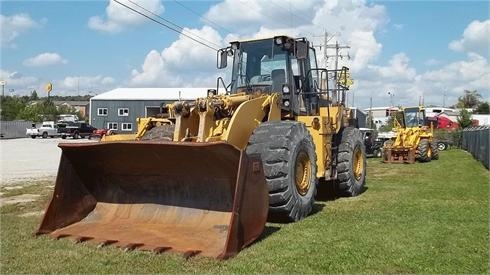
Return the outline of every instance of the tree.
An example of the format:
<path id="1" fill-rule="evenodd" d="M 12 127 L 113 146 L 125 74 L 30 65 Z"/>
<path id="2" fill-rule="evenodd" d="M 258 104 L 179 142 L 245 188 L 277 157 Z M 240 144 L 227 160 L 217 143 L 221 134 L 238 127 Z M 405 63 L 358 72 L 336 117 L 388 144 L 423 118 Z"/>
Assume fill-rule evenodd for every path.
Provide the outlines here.
<path id="1" fill-rule="evenodd" d="M 381 132 L 388 132 L 393 130 L 394 126 L 394 121 L 393 116 L 391 116 L 387 119 L 387 123 L 386 124 L 381 126 L 378 130 Z"/>
<path id="2" fill-rule="evenodd" d="M 466 90 L 464 90 L 464 95 L 459 97 L 458 99 L 458 103 L 456 105 L 457 108 L 476 108 L 480 103 L 481 95 L 477 93 L 476 89 L 472 91 Z"/>
<path id="3" fill-rule="evenodd" d="M 38 95 L 36 91 L 37 90 L 33 90 L 29 99 L 29 100 L 34 101 L 39 99 Z"/>
<path id="4" fill-rule="evenodd" d="M 471 114 L 468 110 L 464 109 L 462 109 L 459 116 L 458 117 L 458 122 L 459 124 L 463 129 L 468 127 L 472 125 Z"/>
<path id="5" fill-rule="evenodd" d="M 490 107 L 488 102 L 483 102 L 481 103 L 480 103 L 474 112 L 476 114 L 490 114 Z"/>
<path id="6" fill-rule="evenodd" d="M 19 116 L 22 119 L 35 122 L 40 122 L 43 120 L 42 113 L 43 112 L 41 103 L 37 103 L 37 104 L 26 105 L 24 109 L 20 111 Z"/>
<path id="7" fill-rule="evenodd" d="M 40 122 L 44 120 L 55 120 L 59 113 L 58 112 L 53 102 L 45 100 L 45 101 L 33 104 L 27 105 L 24 109 L 20 111 L 19 116 L 21 119 L 34 121 L 35 122 Z"/>
<path id="8" fill-rule="evenodd" d="M 19 113 L 25 108 L 26 104 L 22 98 L 9 96 L 2 96 L 1 101 L 1 111 L 0 115 L 1 119 L 5 121 L 14 120 L 19 118 Z"/>

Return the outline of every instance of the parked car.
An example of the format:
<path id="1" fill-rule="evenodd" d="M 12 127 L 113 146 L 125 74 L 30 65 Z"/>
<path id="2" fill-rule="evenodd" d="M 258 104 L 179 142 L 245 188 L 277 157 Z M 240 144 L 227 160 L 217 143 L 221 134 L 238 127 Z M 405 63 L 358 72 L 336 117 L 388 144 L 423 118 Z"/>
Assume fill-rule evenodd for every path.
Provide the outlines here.
<path id="1" fill-rule="evenodd" d="M 39 137 L 45 138 L 50 137 L 52 138 L 57 137 L 61 135 L 58 131 L 59 127 L 54 121 L 45 121 L 47 122 L 43 122 L 41 127 L 37 128 L 35 123 L 33 123 L 31 128 L 26 128 L 26 135 L 29 136 L 34 139 L 34 138 Z"/>
<path id="2" fill-rule="evenodd" d="M 111 135 L 115 133 L 112 130 L 108 129 L 95 129 L 89 136 L 88 138 L 90 139 L 93 138 L 99 138 L 99 139 L 106 135 Z"/>
<path id="3" fill-rule="evenodd" d="M 374 129 L 366 128 L 359 128 L 362 134 L 362 138 L 364 142 L 366 154 L 367 157 L 381 157 L 382 153 L 383 141 L 378 139 L 376 136 L 376 132 Z"/>
<path id="4" fill-rule="evenodd" d="M 74 139 L 88 137 L 92 134 L 94 130 L 98 129 L 94 127 L 87 123 L 69 123 L 64 127 L 60 127 L 59 130 L 62 139 L 66 139 L 67 137 L 71 137 Z"/>

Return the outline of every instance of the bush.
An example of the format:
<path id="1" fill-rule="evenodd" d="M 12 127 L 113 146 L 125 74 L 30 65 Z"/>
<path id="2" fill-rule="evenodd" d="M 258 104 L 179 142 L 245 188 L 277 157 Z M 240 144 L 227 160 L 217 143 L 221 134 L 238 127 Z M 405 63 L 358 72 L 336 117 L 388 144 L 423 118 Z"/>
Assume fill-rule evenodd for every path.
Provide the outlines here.
<path id="1" fill-rule="evenodd" d="M 460 130 L 451 130 L 435 129 L 434 132 L 434 137 L 436 140 L 445 142 L 449 144 L 453 147 L 461 148 L 462 135 L 462 131 Z"/>

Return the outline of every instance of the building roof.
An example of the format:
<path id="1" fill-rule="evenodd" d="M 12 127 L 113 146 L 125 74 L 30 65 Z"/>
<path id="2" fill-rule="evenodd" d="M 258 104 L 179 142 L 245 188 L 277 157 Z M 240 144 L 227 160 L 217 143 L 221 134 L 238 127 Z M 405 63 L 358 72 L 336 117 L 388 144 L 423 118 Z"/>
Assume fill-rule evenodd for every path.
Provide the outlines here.
<path id="1" fill-rule="evenodd" d="M 68 101 L 64 100 L 66 101 L 54 101 L 52 102 L 56 105 L 62 105 L 64 104 L 72 106 L 85 106 L 89 104 L 89 101 Z"/>
<path id="2" fill-rule="evenodd" d="M 366 112 L 372 111 L 389 110 L 399 110 L 399 108 L 397 107 L 391 106 L 393 107 L 379 107 L 367 108 L 363 110 Z"/>
<path id="3" fill-rule="evenodd" d="M 97 95 L 91 98 L 91 100 L 180 100 L 193 100 L 200 97 L 206 97 L 208 88 L 116 88 L 116 89 Z"/>

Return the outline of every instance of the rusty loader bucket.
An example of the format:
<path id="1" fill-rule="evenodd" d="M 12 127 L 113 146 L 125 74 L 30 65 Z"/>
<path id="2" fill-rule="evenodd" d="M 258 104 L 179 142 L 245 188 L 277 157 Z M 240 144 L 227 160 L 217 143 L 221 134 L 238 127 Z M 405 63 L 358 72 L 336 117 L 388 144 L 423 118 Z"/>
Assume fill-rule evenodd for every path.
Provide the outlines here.
<path id="1" fill-rule="evenodd" d="M 166 251 L 179 251 L 186 257 L 201 255 L 225 259 L 233 256 L 260 236 L 264 228 L 268 210 L 268 193 L 260 157 L 255 155 L 249 156 L 227 143 L 204 143 L 138 142 L 125 142 L 60 144 L 62 155 L 53 196 L 37 233 L 50 235 L 57 239 L 66 237 L 78 242 L 92 242 L 100 246 L 113 245 L 129 250 L 136 249 L 149 250 L 158 253 Z"/>
<path id="2" fill-rule="evenodd" d="M 406 163 L 411 164 L 415 162 L 415 150 L 414 148 L 406 147 L 389 147 L 384 149 L 383 158 L 383 162 L 388 163 Z"/>

